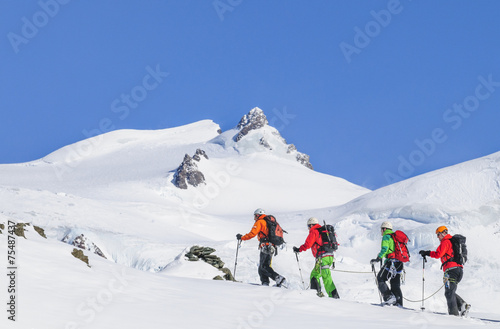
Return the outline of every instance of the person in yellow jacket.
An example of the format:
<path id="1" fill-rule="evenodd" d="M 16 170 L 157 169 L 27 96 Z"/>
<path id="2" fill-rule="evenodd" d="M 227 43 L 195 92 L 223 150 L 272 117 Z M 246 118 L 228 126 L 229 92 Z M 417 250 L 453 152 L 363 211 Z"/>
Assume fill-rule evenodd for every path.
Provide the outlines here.
<path id="1" fill-rule="evenodd" d="M 257 236 L 259 241 L 260 261 L 258 271 L 262 285 L 268 286 L 270 282 L 270 278 L 273 279 L 278 287 L 286 286 L 286 279 L 273 270 L 271 264 L 273 255 L 276 249 L 270 242 L 266 241 L 269 232 L 265 218 L 266 216 L 265 211 L 260 208 L 254 211 L 254 218 L 255 222 L 250 232 L 244 235 L 238 234 L 236 236 L 238 240 L 242 240 L 244 241 L 249 240 Z"/>

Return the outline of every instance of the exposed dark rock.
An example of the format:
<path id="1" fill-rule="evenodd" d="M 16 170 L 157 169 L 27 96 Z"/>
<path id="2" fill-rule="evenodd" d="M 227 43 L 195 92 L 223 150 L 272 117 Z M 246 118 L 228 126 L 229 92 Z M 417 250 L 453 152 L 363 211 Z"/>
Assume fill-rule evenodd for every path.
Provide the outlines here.
<path id="1" fill-rule="evenodd" d="M 188 253 L 185 254 L 189 261 L 196 261 L 200 259 L 225 273 L 224 279 L 235 281 L 229 269 L 224 268 L 224 262 L 217 256 L 211 254 L 217 250 L 209 247 L 193 246 Z"/>
<path id="2" fill-rule="evenodd" d="M 244 115 L 237 126 L 237 129 L 240 129 L 239 133 L 233 138 L 237 142 L 249 133 L 249 131 L 261 128 L 268 124 L 267 118 L 262 110 L 258 108 L 253 108 L 248 114 Z"/>
<path id="3" fill-rule="evenodd" d="M 26 239 L 26 238 L 25 234 L 24 236 L 25 228 L 23 227 L 28 226 L 31 224 L 21 223 L 17 223 L 14 230 L 14 234 L 18 236 L 18 237 L 22 237 Z"/>
<path id="4" fill-rule="evenodd" d="M 39 227 L 34 225 L 34 230 L 41 236 L 45 238 L 47 238 L 44 232 L 44 229 L 43 229 Z"/>
<path id="5" fill-rule="evenodd" d="M 198 168 L 192 157 L 186 154 L 183 161 L 179 167 L 178 167 L 174 176 L 173 182 L 176 187 L 183 189 L 188 189 L 188 184 L 195 187 L 201 184 L 205 184 L 205 178 L 202 172 Z M 204 151 L 198 149 L 194 155 L 196 161 L 200 161 L 202 156 L 208 159 L 208 157 Z"/>
<path id="6" fill-rule="evenodd" d="M 192 254 L 186 254 L 186 257 L 188 257 L 188 260 L 191 261 L 198 261 L 199 259 L 198 257 Z"/>
<path id="7" fill-rule="evenodd" d="M 213 280 L 225 280 L 219 275 L 215 277 L 214 276 Z"/>
<path id="8" fill-rule="evenodd" d="M 89 262 L 88 256 L 85 256 L 82 250 L 74 248 L 71 254 L 76 258 L 82 260 L 84 262 L 90 267 Z"/>
<path id="9" fill-rule="evenodd" d="M 225 280 L 230 281 L 235 281 L 235 279 L 231 272 L 228 268 L 222 268 L 221 271 L 225 273 L 224 278 Z"/>
<path id="10" fill-rule="evenodd" d="M 90 251 L 97 255 L 102 257 L 106 259 L 105 255 L 104 254 L 98 246 L 93 243 L 90 239 L 84 236 L 84 234 L 81 234 L 75 238 L 71 241 L 70 242 L 70 237 L 68 234 L 67 236 L 63 238 L 62 242 L 68 243 L 76 247 L 81 249 Z"/>
<path id="11" fill-rule="evenodd" d="M 272 150 L 272 148 L 264 137 L 262 137 L 259 142 L 259 144 L 270 150 Z"/>
<path id="12" fill-rule="evenodd" d="M 24 237 L 26 240 L 25 231 L 26 231 L 25 227 L 27 226 L 31 226 L 31 224 L 29 223 L 17 223 L 15 226 L 14 230 L 14 234 L 19 237 Z M 33 225 L 35 231 L 41 236 L 45 238 L 47 238 L 45 234 L 43 229 L 37 226 Z M 2 230 L 6 228 L 5 227 L 4 224 L 0 224 L 0 234 L 2 234 Z"/>
<path id="13" fill-rule="evenodd" d="M 237 128 L 240 131 L 233 137 L 234 141 L 238 142 L 247 135 L 250 131 L 262 128 L 269 124 L 268 120 L 266 116 L 262 110 L 258 108 L 253 108 L 248 114 L 244 115 L 237 126 Z M 313 170 L 313 166 L 311 165 L 310 160 L 308 155 L 297 151 L 296 145 L 291 144 L 287 144 L 286 140 L 282 136 L 277 130 L 272 132 L 272 134 L 287 147 L 287 153 L 293 157 L 294 153 L 296 153 L 295 160 L 308 168 Z M 268 143 L 269 138 L 261 137 L 258 143 L 269 150 L 273 150 L 273 147 Z"/>
<path id="14" fill-rule="evenodd" d="M 197 149 L 194 156 L 193 155 L 193 159 L 199 162 L 201 159 L 201 157 L 204 157 L 205 159 L 209 159 L 205 151 L 200 149 Z"/>
<path id="15" fill-rule="evenodd" d="M 309 155 L 302 153 L 298 152 L 296 158 L 297 161 L 308 168 L 312 170 L 314 170 L 312 164 L 310 163 L 310 159 Z"/>

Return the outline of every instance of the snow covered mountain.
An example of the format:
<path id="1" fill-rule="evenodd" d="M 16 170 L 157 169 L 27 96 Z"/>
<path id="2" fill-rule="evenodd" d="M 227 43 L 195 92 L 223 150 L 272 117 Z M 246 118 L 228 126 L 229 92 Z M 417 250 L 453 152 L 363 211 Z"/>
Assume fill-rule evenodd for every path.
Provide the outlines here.
<path id="1" fill-rule="evenodd" d="M 46 229 L 51 238 L 61 240 L 68 236 L 75 237 L 82 234 L 100 248 L 107 258 L 129 266 L 156 271 L 167 265 L 172 259 L 172 249 L 175 256 L 185 247 L 165 248 L 180 240 L 192 242 L 228 238 L 217 226 L 227 226 L 227 218 L 246 218 L 256 207 L 265 207 L 274 211 L 285 211 L 318 208 L 342 204 L 369 191 L 342 179 L 315 172 L 297 161 L 298 152 L 290 148 L 275 129 L 268 125 L 261 109 L 254 109 L 240 121 L 237 128 L 221 133 L 218 125 L 208 120 L 176 128 L 154 131 L 121 130 L 94 137 L 60 149 L 37 161 L 0 167 L 1 192 L 6 203 L 1 211 L 23 222 L 35 222 Z M 181 190 L 174 183 L 178 168 L 187 154 L 194 154 L 200 149 L 208 156 L 197 162 L 197 167 L 204 176 L 204 183 Z M 235 137 L 243 130 L 256 122 L 258 117 L 263 122 L 261 126 L 250 129 L 237 142 Z M 121 234 L 121 239 L 109 239 L 110 235 Z M 273 149 L 261 144 L 264 139 Z"/>
<path id="2" fill-rule="evenodd" d="M 7 245 L 8 222 L 25 223 L 26 238 L 17 237 L 19 328 L 160 328 L 176 326 L 182 328 L 296 328 L 333 322 L 342 327 L 400 328 L 402 324 L 411 328 L 456 326 L 460 327 L 499 326 L 499 322 L 471 319 L 464 320 L 425 312 L 375 307 L 378 297 L 368 261 L 375 257 L 380 245 L 379 225 L 387 219 L 410 236 L 412 259 L 406 268 L 405 298 L 420 300 L 422 288 L 422 263 L 418 255 L 419 249 L 435 249 L 438 243 L 433 230 L 440 225 L 447 225 L 452 232 L 467 235 L 470 258 L 458 293 L 473 305 L 472 317 L 500 320 L 500 258 L 497 251 L 500 237 L 500 204 L 499 195 L 500 153 L 426 174 L 372 192 L 339 178 L 315 172 L 306 155 L 284 140 L 276 129 L 270 126 L 263 112 L 256 108 L 246 114 L 235 128 L 224 132 L 214 122 L 207 120 L 180 127 L 154 131 L 120 130 L 97 136 L 62 148 L 41 159 L 27 163 L 0 166 L 0 224 L 0 244 Z M 286 230 L 288 246 L 275 259 L 272 266 L 290 281 L 287 291 L 211 279 L 217 276 L 223 277 L 222 266 L 234 272 L 237 233 L 247 233 L 253 224 L 252 211 L 260 207 L 275 215 Z M 300 274 L 306 279 L 315 262 L 309 252 L 300 255 L 301 274 L 290 246 L 302 244 L 307 234 L 305 223 L 310 215 L 336 225 L 340 245 L 334 278 L 342 300 L 318 299 L 312 291 L 304 290 Z M 236 279 L 246 283 L 258 283 L 256 242 L 250 239 L 238 251 Z M 442 285 L 438 260 L 430 260 L 426 266 L 426 295 L 433 293 Z M 427 310 L 447 311 L 442 291 L 425 301 Z M 190 252 L 194 245 L 210 247 L 200 260 Z M 74 250 L 82 250 L 89 261 L 89 266 L 71 255 Z M 176 183 L 180 175 L 186 179 L 182 189 Z M 8 277 L 0 279 L 0 286 L 8 287 Z M 420 303 L 407 302 L 406 306 L 419 309 Z M 40 235 L 35 226 L 43 228 L 46 239 Z M 192 173 L 197 184 L 188 183 Z M 7 267 L 5 255 L 0 264 Z"/>

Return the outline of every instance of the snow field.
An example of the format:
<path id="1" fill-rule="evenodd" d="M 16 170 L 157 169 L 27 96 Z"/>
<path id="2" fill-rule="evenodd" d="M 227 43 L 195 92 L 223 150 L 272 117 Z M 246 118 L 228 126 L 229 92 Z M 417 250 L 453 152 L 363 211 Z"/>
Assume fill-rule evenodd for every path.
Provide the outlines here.
<path id="1" fill-rule="evenodd" d="M 13 165 L 0 165 L 0 222 L 11 220 L 43 226 L 48 239 L 42 238 L 29 226 L 26 239 L 19 238 L 17 246 L 19 255 L 18 328 L 166 328 L 298 328 L 331 324 L 347 328 L 426 328 L 499 326 L 499 322 L 462 319 L 428 312 L 447 313 L 443 289 L 425 302 L 426 312 L 420 312 L 421 303 L 405 302 L 405 306 L 418 311 L 369 305 L 380 301 L 369 262 L 380 250 L 380 224 L 387 219 L 410 236 L 411 263 L 406 264 L 406 284 L 402 287 L 405 298 L 419 300 L 422 294 L 422 262 L 418 253 L 419 249 L 435 250 L 439 243 L 434 233 L 436 226 L 448 225 L 451 234 L 460 233 L 468 237 L 469 257 L 457 292 L 473 306 L 470 316 L 499 320 L 500 290 L 499 219 L 500 213 L 500 153 L 423 175 L 372 192 L 341 179 L 312 171 L 299 164 L 269 127 L 254 131 L 237 143 L 232 139 L 237 130 L 217 134 L 218 126 L 209 120 L 181 127 L 157 131 L 116 131 L 68 146 L 36 161 Z M 244 241 L 238 252 L 236 279 L 244 283 L 212 281 L 212 277 L 223 274 L 204 262 L 188 262 L 183 255 L 193 245 L 212 247 L 230 270 L 234 270 L 237 241 L 235 235 L 249 232 L 253 224 L 252 212 L 262 207 L 275 216 L 289 234 L 285 236 L 288 244 L 273 261 L 273 267 L 289 281 L 289 290 L 246 284 L 259 282 L 257 240 Z M 302 245 L 307 235 L 306 221 L 311 215 L 335 225 L 340 245 L 333 274 L 341 299 L 318 298 L 312 290 L 303 290 L 297 260 L 291 247 Z M 203 148 L 211 159 L 201 159 L 198 166 L 206 175 L 206 185 L 180 190 L 172 185 L 173 172 L 186 154 L 193 155 L 197 148 Z M 82 233 L 102 250 L 108 260 L 87 252 L 91 267 L 70 255 L 74 247 L 60 242 L 66 235 L 73 239 Z M 443 286 L 439 260 L 429 258 L 425 268 L 425 297 Z M 303 278 L 307 287 L 314 260 L 309 250 L 299 255 Z M 4 296 L 7 276 L 0 276 L 0 296 Z M 257 144 L 263 136 L 274 151 Z M 0 234 L 0 245 L 6 245 L 6 234 Z M 0 256 L 0 266 L 6 267 L 6 257 Z"/>

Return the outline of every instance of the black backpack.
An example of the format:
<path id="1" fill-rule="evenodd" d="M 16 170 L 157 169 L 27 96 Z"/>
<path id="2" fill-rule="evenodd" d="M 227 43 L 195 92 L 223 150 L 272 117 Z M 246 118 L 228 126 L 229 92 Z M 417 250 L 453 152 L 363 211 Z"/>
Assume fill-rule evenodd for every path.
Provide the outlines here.
<path id="1" fill-rule="evenodd" d="M 326 224 L 317 229 L 318 231 L 321 236 L 322 244 L 319 248 L 318 251 L 323 252 L 327 252 L 329 253 L 337 250 L 339 245 L 337 241 L 336 234 L 333 226 L 328 224 Z"/>
<path id="2" fill-rule="evenodd" d="M 444 262 L 442 266 L 448 262 L 453 261 L 451 262 L 456 262 L 457 264 L 464 265 L 467 261 L 467 255 L 468 253 L 466 243 L 466 237 L 462 235 L 458 234 L 456 234 L 450 238 L 450 242 L 452 243 L 453 253 L 453 257 L 452 257 L 445 262 Z"/>
<path id="3" fill-rule="evenodd" d="M 283 233 L 289 233 L 282 229 L 282 228 L 279 224 L 274 216 L 270 215 L 263 217 L 266 222 L 269 234 L 261 241 L 265 242 L 269 242 L 275 246 L 279 246 L 285 243 L 283 235 Z"/>

